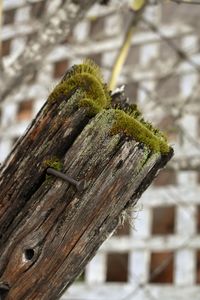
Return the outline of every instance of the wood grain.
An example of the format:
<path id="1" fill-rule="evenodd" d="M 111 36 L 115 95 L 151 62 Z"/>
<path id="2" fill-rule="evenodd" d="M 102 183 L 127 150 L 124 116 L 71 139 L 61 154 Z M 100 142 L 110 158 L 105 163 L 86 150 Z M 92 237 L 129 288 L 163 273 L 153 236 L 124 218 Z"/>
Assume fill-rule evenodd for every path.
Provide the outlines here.
<path id="1" fill-rule="evenodd" d="M 167 155 L 163 156 L 152 152 L 143 145 L 138 143 L 133 139 L 121 134 L 111 135 L 111 130 L 114 120 L 112 113 L 105 111 L 90 119 L 87 113 L 87 109 L 79 109 L 69 104 L 72 94 L 67 97 L 61 98 L 58 102 L 45 105 L 26 133 L 16 145 L 1 171 L 0 184 L 0 235 L 1 239 L 0 250 L 0 296 L 4 294 L 4 299 L 27 300 L 35 299 L 40 300 L 54 300 L 59 299 L 65 290 L 81 272 L 100 246 L 117 226 L 122 212 L 130 206 L 134 204 L 152 181 L 159 169 L 163 167 L 172 156 L 172 151 Z M 57 156 L 63 163 L 63 172 L 78 180 L 83 178 L 86 182 L 86 189 L 80 193 L 72 186 L 66 182 L 55 178 L 46 178 L 46 168 L 43 161 L 52 156 Z M 1 289 L 1 285 L 6 284 L 10 288 L 6 292 Z"/>

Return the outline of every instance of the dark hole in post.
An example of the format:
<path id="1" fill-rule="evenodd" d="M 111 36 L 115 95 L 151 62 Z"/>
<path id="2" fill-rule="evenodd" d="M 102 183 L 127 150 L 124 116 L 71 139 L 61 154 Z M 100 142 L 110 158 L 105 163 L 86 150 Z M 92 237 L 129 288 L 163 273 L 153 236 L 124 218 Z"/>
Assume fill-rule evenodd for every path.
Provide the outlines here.
<path id="1" fill-rule="evenodd" d="M 9 291 L 9 287 L 7 283 L 5 284 L 6 283 L 1 283 L 0 281 L 0 300 L 4 300 L 6 297 Z"/>
<path id="2" fill-rule="evenodd" d="M 30 248 L 29 249 L 25 249 L 25 257 L 27 260 L 31 260 L 33 258 L 34 254 L 34 250 Z"/>

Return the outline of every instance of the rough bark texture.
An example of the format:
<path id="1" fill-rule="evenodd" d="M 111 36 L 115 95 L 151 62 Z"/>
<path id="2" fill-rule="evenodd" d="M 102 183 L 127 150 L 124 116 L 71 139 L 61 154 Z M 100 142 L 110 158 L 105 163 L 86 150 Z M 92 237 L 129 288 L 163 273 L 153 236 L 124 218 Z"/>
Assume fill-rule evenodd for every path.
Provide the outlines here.
<path id="1" fill-rule="evenodd" d="M 172 156 L 172 152 L 164 156 L 153 153 L 142 144 L 138 144 L 135 140 L 119 134 L 111 136 L 111 130 L 114 118 L 111 111 L 103 112 L 93 118 L 89 118 L 87 108 L 78 109 L 71 103 L 77 92 L 64 98 L 63 97 L 52 103 L 47 102 L 26 133 L 18 142 L 2 169 L 0 176 L 0 293 L 1 299 L 14 300 L 24 299 L 51 300 L 59 299 L 66 288 L 70 285 L 92 257 L 103 242 L 117 226 L 122 212 L 137 200 L 153 179 L 159 169 L 163 167 Z M 76 179 L 85 179 L 87 188 L 82 192 L 77 192 L 75 188 L 66 182 L 52 177 L 46 177 L 46 168 L 45 161 L 56 155 L 63 163 L 63 171 Z"/>

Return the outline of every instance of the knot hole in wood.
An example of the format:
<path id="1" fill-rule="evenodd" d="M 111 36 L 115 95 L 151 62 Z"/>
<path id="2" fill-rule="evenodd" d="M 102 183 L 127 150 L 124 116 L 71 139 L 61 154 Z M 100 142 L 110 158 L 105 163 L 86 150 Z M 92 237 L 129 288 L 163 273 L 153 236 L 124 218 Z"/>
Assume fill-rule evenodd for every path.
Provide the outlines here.
<path id="1" fill-rule="evenodd" d="M 24 250 L 24 255 L 26 260 L 32 260 L 35 254 L 35 253 L 34 249 L 30 248 L 28 248 Z"/>

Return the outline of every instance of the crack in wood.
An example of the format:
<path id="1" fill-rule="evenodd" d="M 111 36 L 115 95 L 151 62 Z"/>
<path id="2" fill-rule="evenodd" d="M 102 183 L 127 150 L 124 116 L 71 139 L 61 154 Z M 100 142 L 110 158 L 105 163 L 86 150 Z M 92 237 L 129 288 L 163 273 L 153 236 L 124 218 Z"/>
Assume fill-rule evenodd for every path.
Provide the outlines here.
<path id="1" fill-rule="evenodd" d="M 113 231 L 119 222 L 121 213 L 138 199 L 153 179 L 158 169 L 163 167 L 172 156 L 172 152 L 166 157 L 151 152 L 148 148 L 123 134 L 111 135 L 110 133 L 113 123 L 113 115 L 104 110 L 94 118 L 88 118 L 86 109 L 70 110 L 65 98 L 61 98 L 58 106 L 62 111 L 62 116 L 55 113 L 56 103 L 48 106 L 48 112 L 45 105 L 19 144 L 13 151 L 7 161 L 1 173 L 0 208 L 0 234 L 4 235 L 0 249 L 0 280 L 8 283 L 10 287 L 5 300 L 18 300 L 22 299 L 31 300 L 58 300 L 64 289 L 70 285 L 86 264 L 94 255 L 99 247 Z M 73 177 L 87 180 L 87 187 L 80 195 L 68 183 L 55 178 L 49 181 L 44 177 L 46 168 L 43 164 L 44 159 L 56 154 L 63 164 L 63 171 Z M 34 136 L 35 141 L 31 142 Z M 50 118 L 46 118 L 47 113 Z"/>

